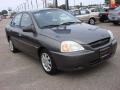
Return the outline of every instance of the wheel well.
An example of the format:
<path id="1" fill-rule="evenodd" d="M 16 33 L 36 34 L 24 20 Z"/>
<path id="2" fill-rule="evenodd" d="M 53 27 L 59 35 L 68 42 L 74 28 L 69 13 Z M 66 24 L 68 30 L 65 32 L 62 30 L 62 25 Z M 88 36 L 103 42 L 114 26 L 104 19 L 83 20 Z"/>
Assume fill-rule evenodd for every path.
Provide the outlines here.
<path id="1" fill-rule="evenodd" d="M 40 47 L 38 50 L 38 55 L 40 58 L 40 55 L 43 50 L 48 50 L 44 47 Z"/>
<path id="2" fill-rule="evenodd" d="M 90 22 L 90 19 L 94 19 L 96 23 L 96 19 L 93 17 L 92 16 L 89 20 Z"/>

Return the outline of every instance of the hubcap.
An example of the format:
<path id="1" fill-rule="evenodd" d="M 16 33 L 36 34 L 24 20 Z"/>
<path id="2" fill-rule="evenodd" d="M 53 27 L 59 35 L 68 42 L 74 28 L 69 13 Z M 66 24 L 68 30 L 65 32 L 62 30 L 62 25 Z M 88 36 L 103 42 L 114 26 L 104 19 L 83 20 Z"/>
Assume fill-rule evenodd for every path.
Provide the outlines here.
<path id="1" fill-rule="evenodd" d="M 47 53 L 42 53 L 41 57 L 41 61 L 44 69 L 48 72 L 50 72 L 52 68 L 52 66 L 51 59 Z"/>
<path id="2" fill-rule="evenodd" d="M 95 22 L 92 18 L 90 21 L 90 24 L 94 25 L 95 23 Z"/>
<path id="3" fill-rule="evenodd" d="M 10 39 L 9 44 L 10 51 L 13 51 L 14 50 L 12 41 Z"/>

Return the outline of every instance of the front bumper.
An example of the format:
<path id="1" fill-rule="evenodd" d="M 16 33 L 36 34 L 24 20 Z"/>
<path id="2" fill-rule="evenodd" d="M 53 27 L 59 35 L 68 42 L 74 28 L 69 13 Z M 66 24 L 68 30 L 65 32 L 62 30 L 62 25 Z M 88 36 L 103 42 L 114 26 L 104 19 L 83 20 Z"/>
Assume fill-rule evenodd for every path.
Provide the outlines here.
<path id="1" fill-rule="evenodd" d="M 93 50 L 87 50 L 79 52 L 66 53 L 62 53 L 54 52 L 51 51 L 51 54 L 55 62 L 57 67 L 59 70 L 70 71 L 76 70 L 88 67 L 92 67 L 103 62 L 107 60 L 112 56 L 115 54 L 117 46 L 117 41 L 115 40 L 113 41 L 108 44 L 101 47 L 97 48 Z M 100 54 L 101 50 L 103 50 L 105 51 L 101 53 L 104 55 L 100 56 Z M 108 51 L 104 49 L 108 49 L 105 47 L 109 47 L 109 52 L 105 52 Z M 110 54 L 107 54 L 108 53 Z"/>
<path id="2" fill-rule="evenodd" d="M 120 17 L 113 16 L 109 16 L 109 20 L 112 22 L 120 22 Z"/>

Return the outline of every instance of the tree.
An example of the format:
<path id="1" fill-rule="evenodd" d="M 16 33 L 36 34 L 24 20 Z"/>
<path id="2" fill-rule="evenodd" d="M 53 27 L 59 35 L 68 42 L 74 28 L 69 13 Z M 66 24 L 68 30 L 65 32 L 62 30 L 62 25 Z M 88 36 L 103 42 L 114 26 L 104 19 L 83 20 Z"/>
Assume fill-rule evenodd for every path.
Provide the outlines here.
<path id="1" fill-rule="evenodd" d="M 74 6 L 78 9 L 80 8 L 80 5 L 78 5 Z"/>
<path id="2" fill-rule="evenodd" d="M 4 16 L 8 15 L 8 11 L 6 10 L 2 10 L 2 15 L 6 15 Z"/>
<path id="3" fill-rule="evenodd" d="M 58 7 L 61 9 L 62 9 L 66 10 L 66 6 L 67 5 L 63 4 L 62 5 Z"/>
<path id="4" fill-rule="evenodd" d="M 54 5 L 50 3 L 48 3 L 48 8 L 54 8 Z"/>
<path id="5" fill-rule="evenodd" d="M 11 11 L 13 10 L 10 8 L 8 8 L 9 13 Z"/>

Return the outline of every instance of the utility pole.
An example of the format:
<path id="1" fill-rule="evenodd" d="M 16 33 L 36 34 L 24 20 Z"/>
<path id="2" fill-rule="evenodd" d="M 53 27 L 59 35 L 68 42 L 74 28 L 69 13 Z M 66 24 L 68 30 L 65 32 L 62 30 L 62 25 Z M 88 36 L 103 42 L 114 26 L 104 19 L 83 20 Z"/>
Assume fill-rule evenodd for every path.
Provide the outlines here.
<path id="1" fill-rule="evenodd" d="M 58 1 L 57 0 L 53 0 L 53 2 L 56 9 L 58 6 Z"/>
<path id="2" fill-rule="evenodd" d="M 25 11 L 26 11 L 26 3 L 23 3 Z"/>
<path id="3" fill-rule="evenodd" d="M 38 10 L 38 1 L 36 0 L 36 5 Z"/>
<path id="4" fill-rule="evenodd" d="M 43 0 L 42 0 L 43 4 L 43 8 L 47 7 L 45 5 L 45 3 L 47 1 Z"/>
<path id="5" fill-rule="evenodd" d="M 33 4 L 32 0 L 31 0 L 31 5 L 33 10 Z"/>
<path id="6" fill-rule="evenodd" d="M 30 1 L 26 0 L 27 1 L 28 9 L 29 11 L 29 2 Z"/>
<path id="7" fill-rule="evenodd" d="M 75 0 L 74 1 L 74 9 L 75 7 Z"/>
<path id="8" fill-rule="evenodd" d="M 69 0 L 65 0 L 66 10 L 69 10 Z"/>
<path id="9" fill-rule="evenodd" d="M 48 1 L 44 0 L 45 4 L 44 2 L 45 6 L 46 9 L 47 6 L 47 2 Z"/>
<path id="10" fill-rule="evenodd" d="M 24 8 L 22 3 L 21 6 L 21 10 L 25 9 Z"/>

